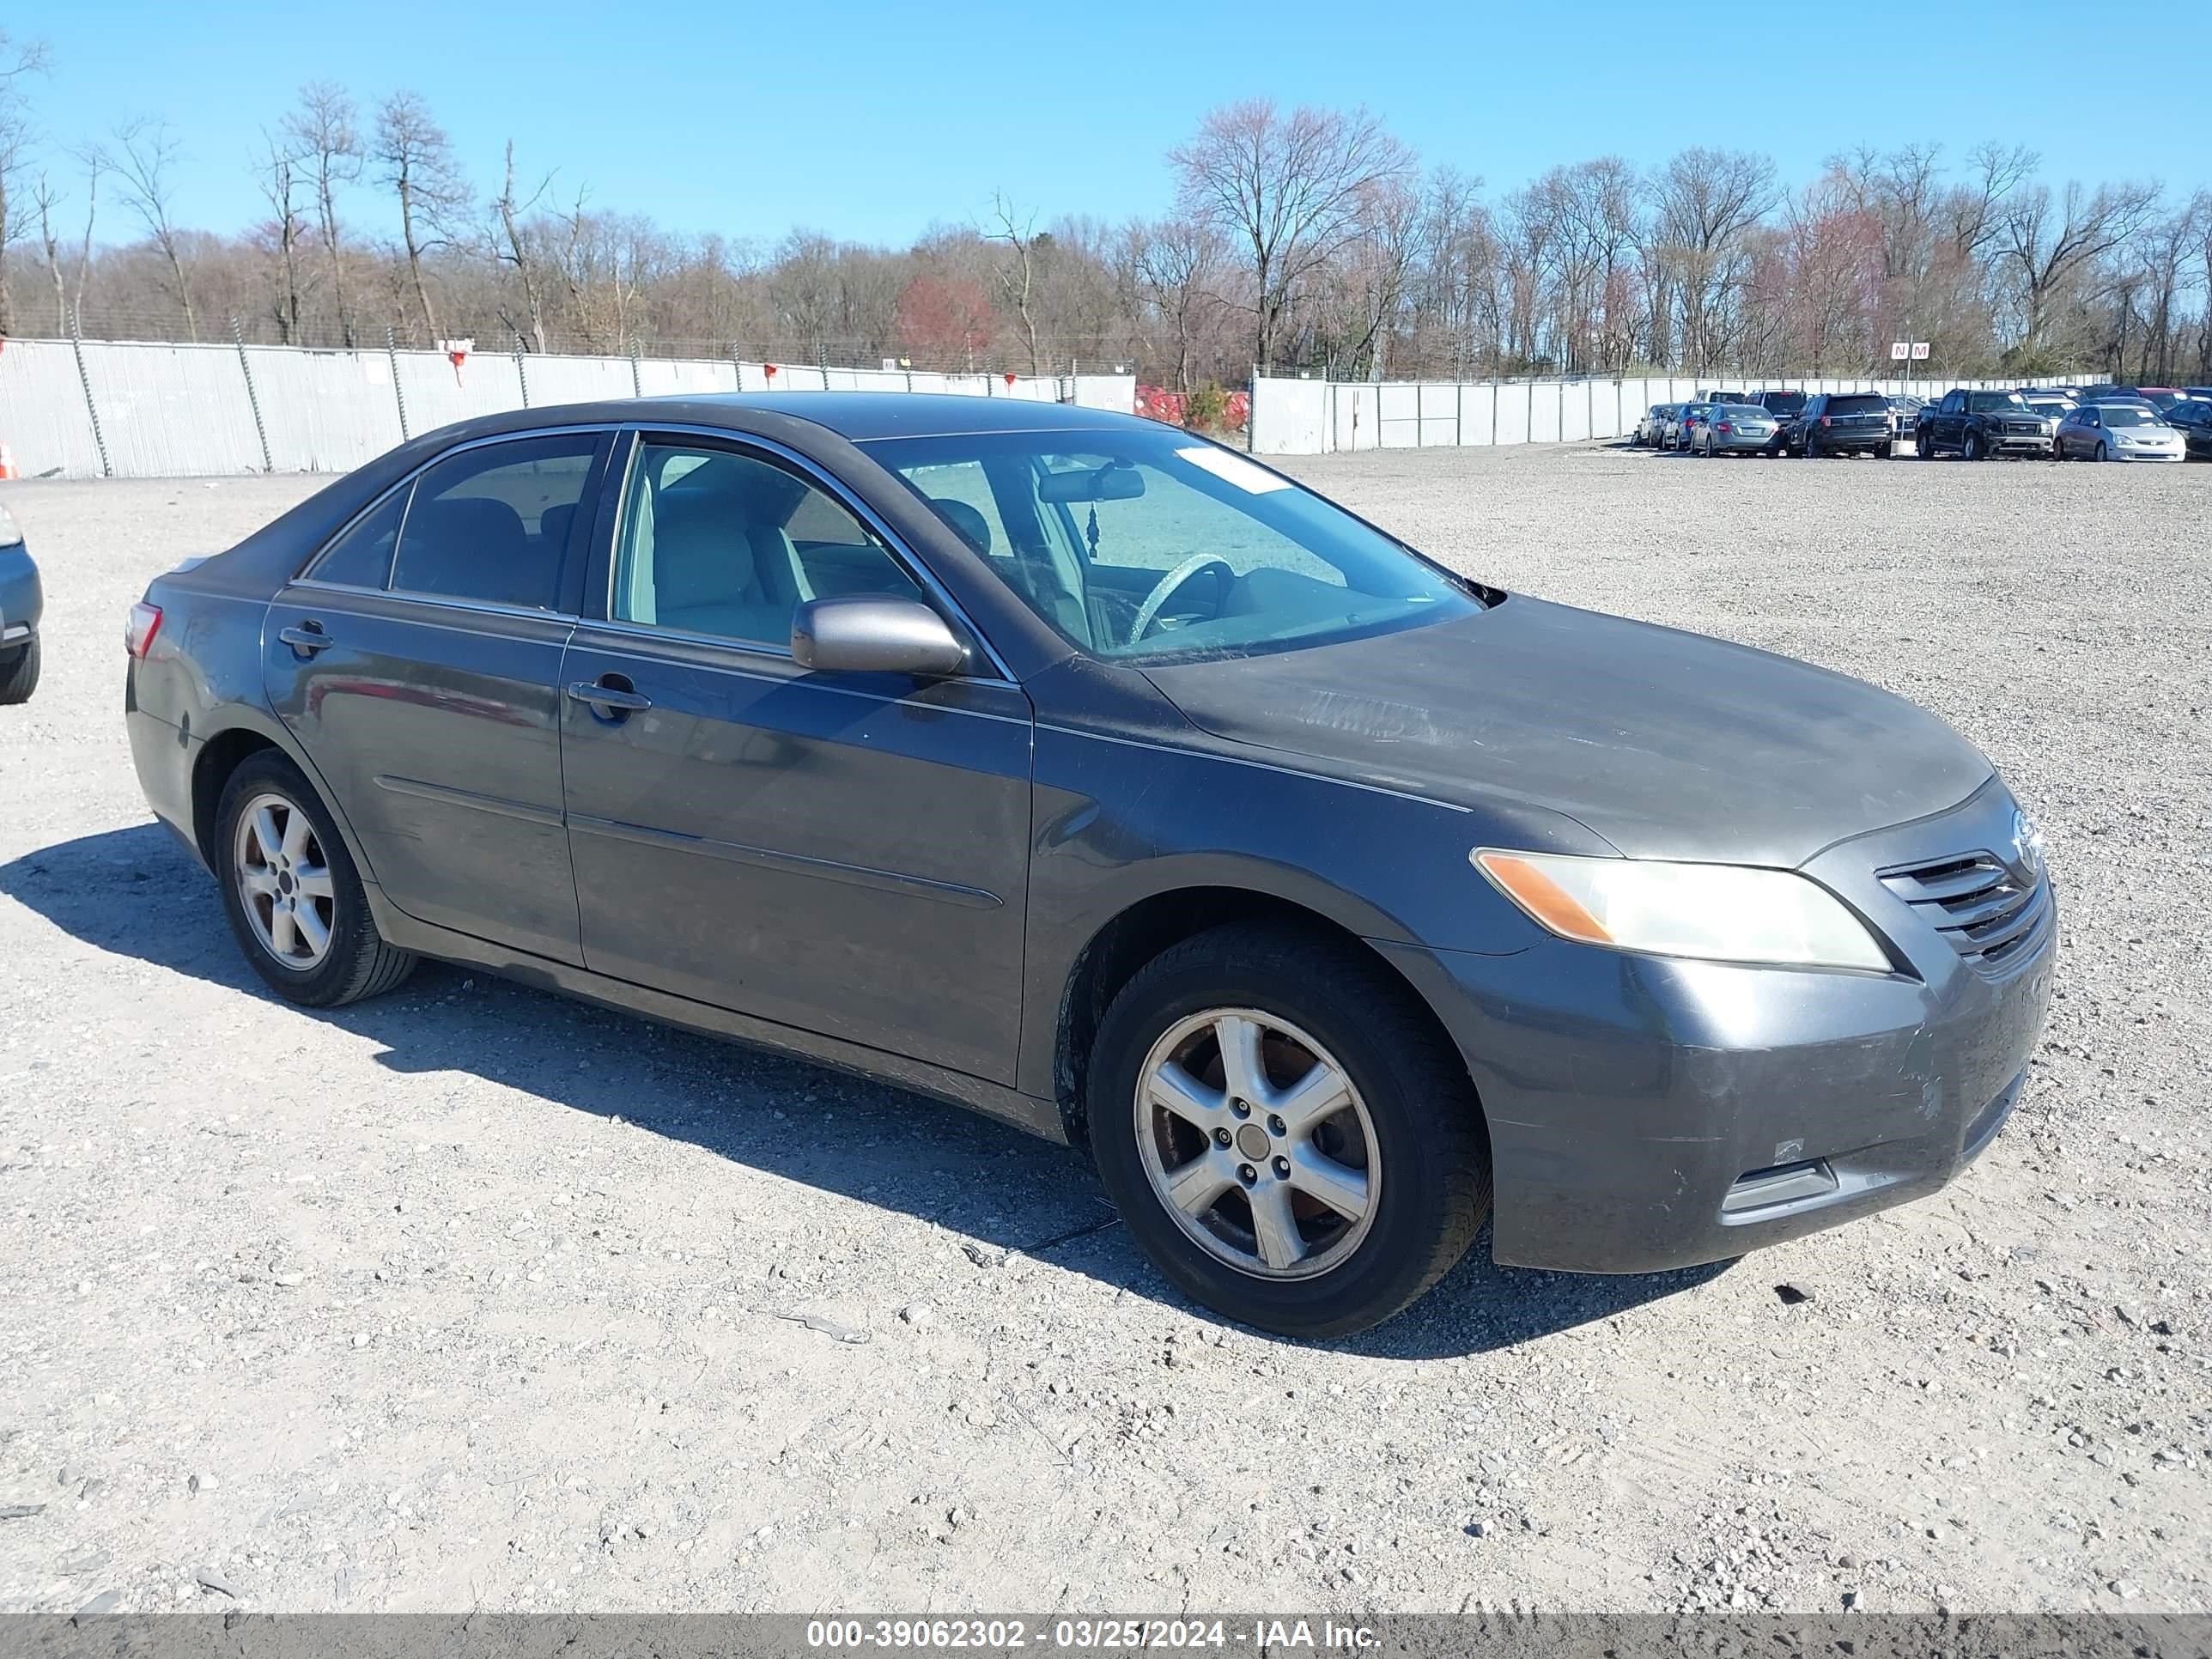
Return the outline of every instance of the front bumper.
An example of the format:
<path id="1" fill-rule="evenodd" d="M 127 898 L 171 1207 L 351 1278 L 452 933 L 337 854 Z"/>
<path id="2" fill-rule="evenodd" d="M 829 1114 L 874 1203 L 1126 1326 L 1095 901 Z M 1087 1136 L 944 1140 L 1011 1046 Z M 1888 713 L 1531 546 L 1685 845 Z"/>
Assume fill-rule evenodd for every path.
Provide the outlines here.
<path id="1" fill-rule="evenodd" d="M 1871 920 L 1911 963 L 1914 972 L 1877 975 L 1689 962 L 1553 941 L 1504 957 L 1382 946 L 1431 1000 L 1466 1056 L 1488 1121 L 1495 1185 L 1494 1256 L 1503 1263 L 1577 1272 L 1650 1272 L 1726 1259 L 1936 1191 L 1990 1142 L 2017 1100 L 2047 1010 L 2057 927 L 2054 894 L 2030 941 L 1995 970 L 1972 964 L 1875 877 L 1875 871 L 2010 846 L 2012 799 L 1996 781 L 1952 814 L 1842 842 L 1805 868 Z"/>
<path id="2" fill-rule="evenodd" d="M 21 544 L 0 549 L 0 648 L 10 648 L 24 643 L 33 637 L 42 617 L 43 594 L 37 568 Z"/>
<path id="3" fill-rule="evenodd" d="M 2179 462 L 2186 459 L 2186 451 L 2181 448 L 2155 449 L 2116 447 L 2111 452 L 2114 460 L 2155 462 Z"/>

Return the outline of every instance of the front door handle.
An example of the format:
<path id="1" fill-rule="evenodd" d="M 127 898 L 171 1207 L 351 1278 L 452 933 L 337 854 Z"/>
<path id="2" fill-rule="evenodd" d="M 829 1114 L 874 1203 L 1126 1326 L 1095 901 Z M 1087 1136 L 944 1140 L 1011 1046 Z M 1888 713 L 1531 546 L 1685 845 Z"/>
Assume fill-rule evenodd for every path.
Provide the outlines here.
<path id="1" fill-rule="evenodd" d="M 297 627 L 289 627 L 280 630 L 278 640 L 291 647 L 298 657 L 306 659 L 330 647 L 336 641 L 325 634 L 319 623 L 311 620 Z"/>
<path id="2" fill-rule="evenodd" d="M 620 720 L 630 713 L 649 709 L 653 705 L 650 698 L 635 690 L 623 676 L 608 673 L 596 682 L 574 682 L 566 689 L 568 698 L 590 705 L 594 714 L 605 719 Z"/>

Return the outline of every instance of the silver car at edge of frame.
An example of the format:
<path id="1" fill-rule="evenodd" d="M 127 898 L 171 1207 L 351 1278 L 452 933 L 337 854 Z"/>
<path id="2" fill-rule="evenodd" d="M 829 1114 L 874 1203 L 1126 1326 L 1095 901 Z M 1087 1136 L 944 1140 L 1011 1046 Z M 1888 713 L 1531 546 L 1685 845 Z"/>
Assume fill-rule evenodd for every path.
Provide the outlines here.
<path id="1" fill-rule="evenodd" d="M 23 535 L 5 503 L 0 501 L 0 705 L 24 703 L 33 695 L 40 677 L 40 643 L 38 631 L 43 616 L 44 597 L 39 571 L 31 556 Z"/>
<path id="2" fill-rule="evenodd" d="M 137 771 L 151 807 L 213 874 L 240 949 L 277 997 L 320 1008 L 395 989 L 424 954 L 831 1065 L 963 1104 L 1086 1151 L 1134 1240 L 1174 1287 L 1234 1320 L 1305 1338 L 1360 1330 L 1403 1310 L 1459 1261 L 1487 1218 L 1498 1261 L 1571 1271 L 1644 1272 L 1723 1260 L 1937 1190 L 1990 1143 L 2019 1097 L 2050 996 L 2057 903 L 2036 830 L 1982 755 L 1936 717 L 1869 684 L 1736 645 L 1514 595 L 1450 570 L 1247 456 L 1145 419 L 1014 400 L 831 393 L 614 402 L 487 416 L 416 439 L 315 495 L 231 550 L 158 578 L 131 614 L 124 708 Z"/>

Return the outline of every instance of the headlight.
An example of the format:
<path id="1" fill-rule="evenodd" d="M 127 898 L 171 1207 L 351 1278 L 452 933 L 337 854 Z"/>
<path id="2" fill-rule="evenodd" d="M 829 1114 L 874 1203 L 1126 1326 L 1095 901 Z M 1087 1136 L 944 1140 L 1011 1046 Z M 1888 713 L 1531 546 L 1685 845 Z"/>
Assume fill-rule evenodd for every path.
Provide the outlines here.
<path id="1" fill-rule="evenodd" d="M 0 549 L 20 545 L 25 538 L 4 505 L 0 505 Z"/>
<path id="2" fill-rule="evenodd" d="M 1531 918 L 1560 938 L 1623 950 L 1705 959 L 1887 970 L 1890 959 L 1863 924 L 1826 889 L 1792 872 L 1741 866 L 1546 854 L 1478 848 L 1469 855 L 1475 866 Z"/>

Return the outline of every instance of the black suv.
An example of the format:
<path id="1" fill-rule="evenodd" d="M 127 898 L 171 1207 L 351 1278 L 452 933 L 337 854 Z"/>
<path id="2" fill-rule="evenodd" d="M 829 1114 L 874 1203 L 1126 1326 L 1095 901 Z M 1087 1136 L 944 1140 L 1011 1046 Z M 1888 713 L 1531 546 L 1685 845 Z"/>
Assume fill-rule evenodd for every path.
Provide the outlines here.
<path id="1" fill-rule="evenodd" d="M 1876 392 L 1814 394 L 1808 399 L 1797 417 L 1785 430 L 1785 453 L 1812 458 L 1867 453 L 1885 459 L 1893 453 L 1893 441 L 1887 399 Z"/>

